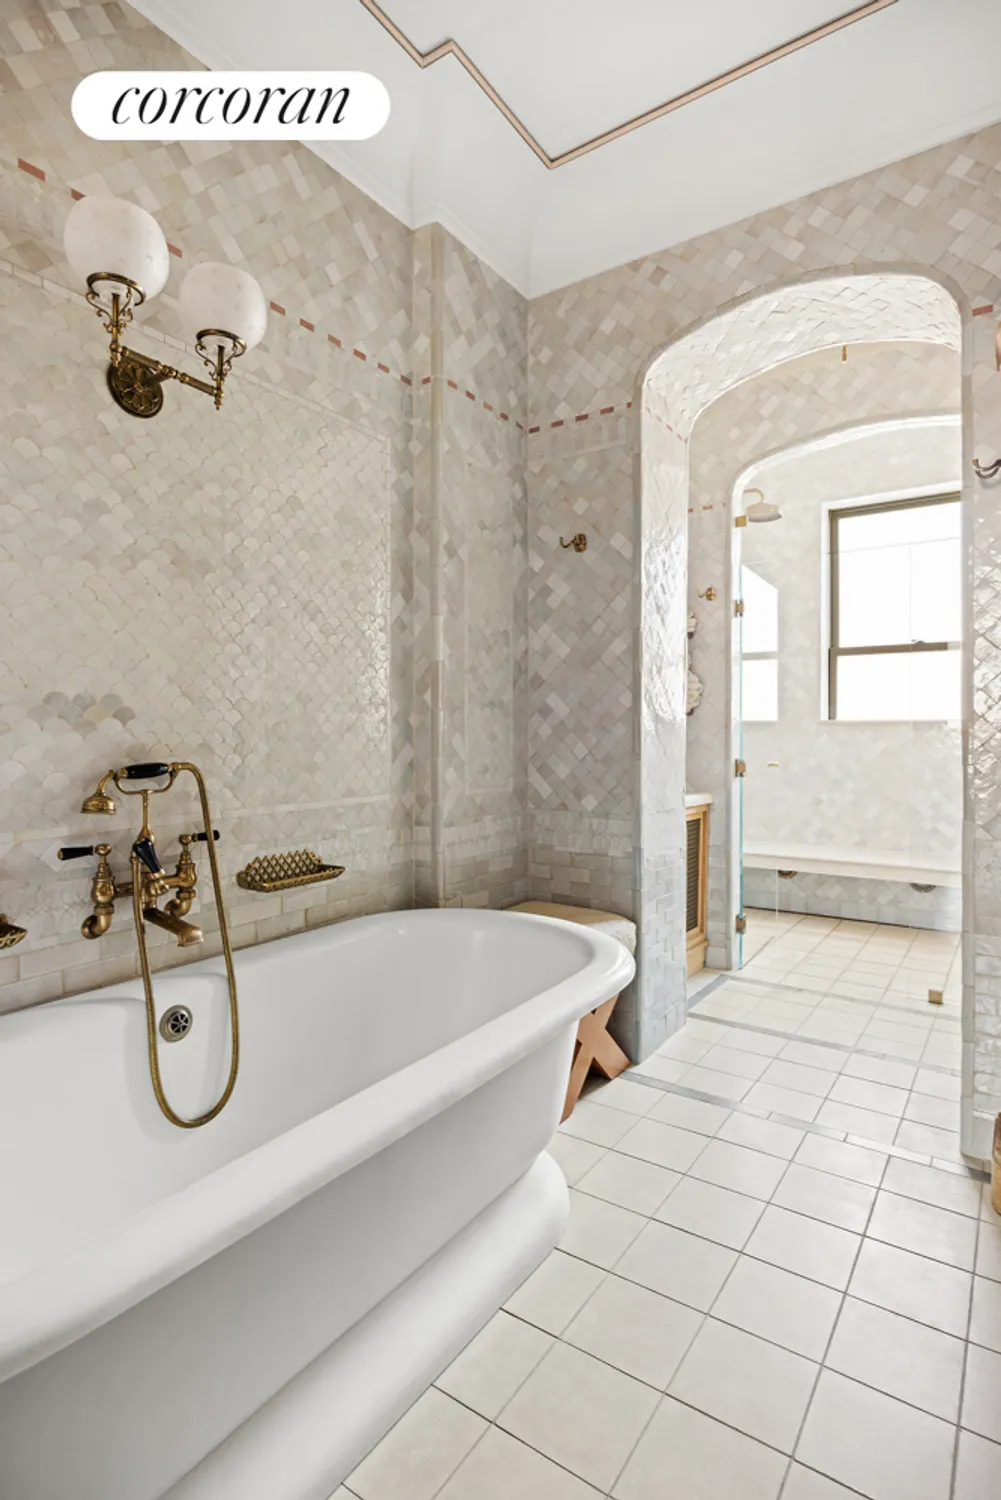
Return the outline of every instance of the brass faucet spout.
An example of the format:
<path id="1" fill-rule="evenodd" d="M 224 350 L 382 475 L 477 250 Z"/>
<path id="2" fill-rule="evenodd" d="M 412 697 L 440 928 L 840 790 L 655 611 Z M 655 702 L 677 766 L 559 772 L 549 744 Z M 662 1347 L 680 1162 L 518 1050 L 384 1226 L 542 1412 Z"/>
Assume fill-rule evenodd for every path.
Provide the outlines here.
<path id="1" fill-rule="evenodd" d="M 143 919 L 148 923 L 170 932 L 176 936 L 179 946 L 184 947 L 200 943 L 203 939 L 202 930 L 194 924 L 186 922 L 178 916 L 154 906 L 145 906 L 143 910 Z"/>

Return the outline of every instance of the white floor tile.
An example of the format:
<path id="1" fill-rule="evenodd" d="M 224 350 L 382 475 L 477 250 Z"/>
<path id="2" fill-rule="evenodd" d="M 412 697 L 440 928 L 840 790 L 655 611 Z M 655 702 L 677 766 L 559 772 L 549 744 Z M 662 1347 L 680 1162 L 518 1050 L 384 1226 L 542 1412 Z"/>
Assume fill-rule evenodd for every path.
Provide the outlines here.
<path id="1" fill-rule="evenodd" d="M 633 1155 L 667 1168 L 681 1172 L 687 1171 L 706 1146 L 705 1136 L 645 1118 L 632 1123 L 632 1128 L 619 1140 L 617 1149 L 626 1154 Z"/>
<path id="2" fill-rule="evenodd" d="M 804 1132 L 781 1122 L 764 1119 L 735 1110 L 718 1132 L 718 1139 L 753 1149 L 786 1160 L 791 1159 L 804 1138 Z"/>
<path id="3" fill-rule="evenodd" d="M 785 1039 L 737 1027 L 721 1028 L 722 1035 L 721 1039 L 727 1048 L 739 1050 L 770 1058 L 776 1057 L 786 1044 Z"/>
<path id="4" fill-rule="evenodd" d="M 569 1185 L 571 1186 L 604 1156 L 607 1149 L 558 1130 L 546 1148 L 560 1166 Z"/>
<path id="5" fill-rule="evenodd" d="M 555 1335 L 560 1335 L 607 1274 L 595 1266 L 558 1251 L 552 1253 L 509 1299 L 505 1306 L 513 1314 Z"/>
<path id="6" fill-rule="evenodd" d="M 515 1495 L 520 1500 L 600 1500 L 601 1493 L 503 1431 L 494 1426 L 464 1460 L 436 1500 L 511 1500 Z"/>
<path id="7" fill-rule="evenodd" d="M 786 1043 L 779 1055 L 780 1059 L 807 1066 L 829 1071 L 842 1069 L 851 1055 L 848 1051 L 801 1041 L 791 1041 Z"/>
<path id="8" fill-rule="evenodd" d="M 641 1216 L 575 1189 L 570 1191 L 570 1217 L 559 1246 L 564 1252 L 606 1269 L 611 1268 L 644 1227 L 646 1220 Z"/>
<path id="9" fill-rule="evenodd" d="M 1001 1354 L 1001 1283 L 977 1276 L 974 1280 L 970 1335 L 972 1341 Z"/>
<path id="10" fill-rule="evenodd" d="M 821 1098 L 825 1098 L 839 1075 L 836 1071 L 801 1064 L 779 1058 L 773 1060 L 761 1078 L 762 1083 Z"/>
<path id="11" fill-rule="evenodd" d="M 772 1200 L 776 1205 L 857 1233 L 863 1233 L 877 1192 L 874 1188 L 794 1162 L 789 1167 Z"/>
<path id="12" fill-rule="evenodd" d="M 768 1059 L 753 1053 L 720 1045 L 711 1049 L 701 1061 L 700 1067 L 717 1070 L 727 1074 L 752 1081 L 758 1079 L 768 1066 Z"/>
<path id="13" fill-rule="evenodd" d="M 690 1170 L 692 1176 L 764 1200 L 771 1197 L 785 1169 L 785 1164 L 782 1160 L 751 1149 L 717 1140 L 709 1143 Z"/>
<path id="14" fill-rule="evenodd" d="M 1001 1442 L 1001 1355 L 971 1343 L 968 1348 L 961 1421 L 963 1427 L 996 1442 Z"/>
<path id="15" fill-rule="evenodd" d="M 788 1461 L 781 1454 L 668 1397 L 661 1404 L 639 1442 L 613 1491 L 616 1500 L 710 1500 L 777 1500 Z"/>
<path id="16" fill-rule="evenodd" d="M 953 1075 L 922 1068 L 918 1068 L 913 1086 L 916 1092 L 943 1099 L 958 1101 L 961 1093 L 961 1080 Z"/>
<path id="17" fill-rule="evenodd" d="M 631 1072 L 663 1081 L 675 1083 L 682 1081 L 692 1064 L 687 1061 L 655 1054 L 634 1066 Z"/>
<path id="18" fill-rule="evenodd" d="M 851 1297 L 846 1298 L 825 1363 L 832 1369 L 953 1423 L 958 1421 L 965 1349 L 963 1340 Z"/>
<path id="19" fill-rule="evenodd" d="M 981 1225 L 976 1266 L 977 1274 L 1001 1282 L 1001 1228 L 987 1223 Z"/>
<path id="20" fill-rule="evenodd" d="M 587 1097 L 589 1101 L 639 1116 L 647 1114 L 656 1104 L 659 1091 L 620 1076 L 612 1080 L 601 1083 L 590 1091 Z"/>
<path id="21" fill-rule="evenodd" d="M 739 1250 L 744 1246 L 765 1207 L 760 1201 L 691 1177 L 686 1177 L 654 1215 L 658 1220 L 720 1244 Z"/>
<path id="22" fill-rule="evenodd" d="M 577 1184 L 580 1191 L 600 1198 L 641 1215 L 651 1216 L 674 1188 L 682 1179 L 680 1174 L 658 1166 L 636 1157 L 628 1156 L 616 1151 L 607 1151 L 597 1164 L 580 1178 Z"/>
<path id="23" fill-rule="evenodd" d="M 972 1276 L 940 1262 L 867 1238 L 863 1243 L 849 1287 L 851 1296 L 870 1302 L 960 1337 L 965 1337 L 972 1289 Z"/>
<path id="24" fill-rule="evenodd" d="M 898 1129 L 898 1118 L 883 1113 L 828 1099 L 822 1105 L 816 1116 L 817 1123 L 878 1143 L 892 1144 Z"/>
<path id="25" fill-rule="evenodd" d="M 920 1124 L 913 1121 L 903 1120 L 899 1127 L 893 1143 L 907 1150 L 943 1160 L 961 1161 L 958 1132 L 951 1132 Z"/>
<path id="26" fill-rule="evenodd" d="M 687 1072 L 684 1079 L 684 1086 L 727 1100 L 738 1101 L 743 1099 L 751 1087 L 751 1081 L 697 1065 Z"/>
<path id="27" fill-rule="evenodd" d="M 1001 1500 L 1001 1446 L 969 1432 L 961 1431 L 959 1435 L 955 1488 L 953 1500 Z"/>
<path id="28" fill-rule="evenodd" d="M 712 1044 L 704 1040 L 700 1040 L 686 1034 L 688 1028 L 683 1028 L 681 1032 L 672 1037 L 657 1050 L 656 1056 L 675 1060 L 694 1065 L 709 1051 Z"/>
<path id="29" fill-rule="evenodd" d="M 913 1065 L 889 1060 L 859 1055 L 851 1058 L 846 1065 L 844 1071 L 845 1076 L 852 1077 L 907 1090 L 913 1087 L 917 1070 Z"/>
<path id="30" fill-rule="evenodd" d="M 563 1334 L 566 1341 L 630 1375 L 660 1389 L 665 1389 L 703 1322 L 703 1315 L 692 1308 L 613 1274 L 606 1279 Z"/>
<path id="31" fill-rule="evenodd" d="M 833 1289 L 745 1255 L 740 1258 L 712 1307 L 713 1317 L 758 1335 L 813 1360 L 822 1360 L 841 1305 L 841 1294 Z"/>
<path id="32" fill-rule="evenodd" d="M 910 1096 L 904 1112 L 904 1118 L 917 1123 L 952 1132 L 957 1130 L 960 1117 L 960 1105 L 957 1099 L 944 1100 L 925 1095 L 915 1093 Z"/>
<path id="33" fill-rule="evenodd" d="M 908 1099 L 908 1090 L 849 1075 L 846 1069 L 833 1086 L 829 1096 L 831 1100 L 861 1107 L 901 1118 Z"/>
<path id="34" fill-rule="evenodd" d="M 969 1217 L 881 1190 L 877 1197 L 867 1230 L 870 1237 L 957 1267 L 962 1270 L 973 1271 L 977 1232 L 976 1222 Z"/>
<path id="35" fill-rule="evenodd" d="M 950 1488 L 954 1428 L 943 1421 L 826 1369 L 821 1374 L 796 1455 L 803 1463 L 875 1500 L 946 1500 Z"/>
<path id="36" fill-rule="evenodd" d="M 669 1386 L 670 1395 L 787 1454 L 792 1452 L 813 1388 L 818 1367 L 812 1362 L 742 1330 L 709 1318 L 702 1327 Z"/>
<path id="37" fill-rule="evenodd" d="M 730 1109 L 678 1094 L 665 1091 L 651 1112 L 650 1118 L 660 1123 L 670 1124 L 711 1137 L 716 1133 L 729 1117 Z"/>
<path id="38" fill-rule="evenodd" d="M 607 1148 L 613 1146 L 635 1125 L 635 1117 L 624 1111 L 613 1109 L 584 1099 L 579 1101 L 569 1119 L 560 1126 L 561 1132 Z"/>
<path id="39" fill-rule="evenodd" d="M 777 1207 L 768 1206 L 746 1246 L 746 1253 L 775 1265 L 841 1290 L 848 1285 L 859 1244 L 859 1236 L 844 1230 Z"/>
<path id="40" fill-rule="evenodd" d="M 799 1163 L 862 1183 L 876 1187 L 881 1181 L 888 1158 L 882 1153 L 808 1133 L 796 1154 L 795 1160 Z"/>
<path id="41" fill-rule="evenodd" d="M 735 1251 L 660 1223 L 649 1223 L 618 1263 L 616 1273 L 662 1294 L 676 1299 L 701 1311 L 708 1311 L 737 1259 Z"/>
<path id="42" fill-rule="evenodd" d="M 965 1214 L 974 1218 L 978 1217 L 981 1188 L 979 1180 L 925 1166 L 898 1158 L 890 1158 L 882 1183 L 883 1188 L 898 1195 L 915 1199 L 956 1213 Z"/>
<path id="43" fill-rule="evenodd" d="M 497 1425 L 604 1492 L 613 1483 L 658 1403 L 656 1391 L 582 1352 L 560 1343 L 555 1345 L 502 1412 Z"/>
<path id="44" fill-rule="evenodd" d="M 782 1495 L 782 1500 L 858 1500 L 857 1492 L 849 1490 L 813 1470 L 794 1463 L 791 1467 Z"/>
<path id="45" fill-rule="evenodd" d="M 438 1388 L 489 1420 L 493 1420 L 553 1344 L 552 1336 L 502 1310 L 486 1326 L 436 1381 Z"/>
<path id="46" fill-rule="evenodd" d="M 487 1428 L 487 1422 L 433 1387 L 427 1390 L 345 1481 L 349 1489 L 362 1500 L 431 1500 Z"/>

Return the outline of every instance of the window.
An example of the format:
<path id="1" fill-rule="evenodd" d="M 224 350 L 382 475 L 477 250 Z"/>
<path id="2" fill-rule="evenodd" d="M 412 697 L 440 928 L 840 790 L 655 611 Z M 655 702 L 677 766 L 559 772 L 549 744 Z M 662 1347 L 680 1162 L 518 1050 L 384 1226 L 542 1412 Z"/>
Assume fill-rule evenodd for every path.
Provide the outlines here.
<path id="1" fill-rule="evenodd" d="M 829 718 L 844 720 L 943 720 L 960 718 L 961 565 L 960 502 L 955 494 L 925 499 L 834 510 L 830 514 L 830 581 Z"/>
<path id="2" fill-rule="evenodd" d="M 742 625 L 742 656 L 741 709 L 744 722 L 776 722 L 778 718 L 778 590 L 746 565 L 741 567 L 741 590 L 744 606 Z"/>

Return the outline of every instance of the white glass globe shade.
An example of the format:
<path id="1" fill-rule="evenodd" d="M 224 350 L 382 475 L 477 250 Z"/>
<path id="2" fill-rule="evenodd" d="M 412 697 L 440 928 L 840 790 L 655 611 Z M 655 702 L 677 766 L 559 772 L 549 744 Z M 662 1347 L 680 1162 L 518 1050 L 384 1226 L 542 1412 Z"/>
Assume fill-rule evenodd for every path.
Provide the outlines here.
<path id="1" fill-rule="evenodd" d="M 249 350 L 261 341 L 267 326 L 267 305 L 261 288 L 253 277 L 238 268 L 223 263 L 202 263 L 190 270 L 181 286 L 179 304 L 184 331 L 193 339 L 200 333 L 210 329 L 230 333 L 241 339 Z"/>
<path id="2" fill-rule="evenodd" d="M 156 220 L 138 205 L 113 197 L 96 195 L 83 197 L 75 203 L 67 218 L 64 233 L 65 252 L 73 270 L 84 281 L 91 275 L 102 272 L 126 277 L 140 286 L 148 299 L 156 296 L 166 283 L 169 270 L 169 253 L 166 240 Z"/>

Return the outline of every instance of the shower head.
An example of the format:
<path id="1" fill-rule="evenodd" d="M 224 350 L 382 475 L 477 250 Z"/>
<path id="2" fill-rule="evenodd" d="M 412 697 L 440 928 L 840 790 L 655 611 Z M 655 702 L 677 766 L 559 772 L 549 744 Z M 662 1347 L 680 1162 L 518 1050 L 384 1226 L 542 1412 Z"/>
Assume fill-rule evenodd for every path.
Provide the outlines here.
<path id="1" fill-rule="evenodd" d="M 112 815 L 116 813 L 116 804 L 114 800 L 105 789 L 110 776 L 104 776 L 95 791 L 84 799 L 81 805 L 81 814 L 93 814 Z"/>
<path id="2" fill-rule="evenodd" d="M 745 513 L 747 521 L 753 523 L 762 523 L 774 521 L 782 518 L 782 514 L 778 505 L 765 500 L 763 492 L 756 488 L 750 488 L 743 492 L 745 496 L 749 494 L 758 494 L 761 499 L 746 506 Z"/>

